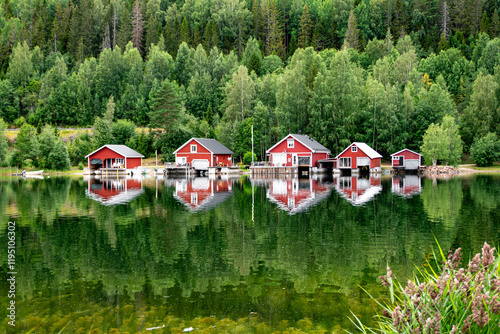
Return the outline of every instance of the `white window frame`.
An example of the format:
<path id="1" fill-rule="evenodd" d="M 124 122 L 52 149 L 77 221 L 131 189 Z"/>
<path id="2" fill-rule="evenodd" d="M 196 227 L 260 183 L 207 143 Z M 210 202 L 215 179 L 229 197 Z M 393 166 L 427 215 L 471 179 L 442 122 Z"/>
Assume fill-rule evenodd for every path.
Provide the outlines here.
<path id="1" fill-rule="evenodd" d="M 115 164 L 124 164 L 124 159 L 122 158 L 116 158 L 115 160 Z"/>
<path id="2" fill-rule="evenodd" d="M 357 146 L 352 146 L 351 148 L 351 152 L 357 152 Z"/>
<path id="3" fill-rule="evenodd" d="M 191 151 L 189 152 L 193 153 L 197 153 L 197 145 L 195 144 L 191 144 Z"/>
<path id="4" fill-rule="evenodd" d="M 294 148 L 294 139 L 292 138 L 288 139 L 287 140 L 287 148 Z"/>
<path id="5" fill-rule="evenodd" d="M 340 158 L 339 159 L 339 168 L 351 168 L 352 164 L 352 161 L 350 157 L 342 157 Z M 349 164 L 348 165 L 344 162 L 348 160 L 349 162 Z"/>

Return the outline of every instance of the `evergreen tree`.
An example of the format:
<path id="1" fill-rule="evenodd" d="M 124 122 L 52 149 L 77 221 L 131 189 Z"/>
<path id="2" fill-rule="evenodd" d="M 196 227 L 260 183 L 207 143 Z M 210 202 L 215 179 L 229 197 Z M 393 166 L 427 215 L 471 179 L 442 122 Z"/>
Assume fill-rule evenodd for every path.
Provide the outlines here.
<path id="1" fill-rule="evenodd" d="M 311 45 L 311 36 L 313 28 L 313 23 L 311 19 L 311 15 L 309 14 L 309 10 L 306 4 L 305 6 L 304 4 L 303 11 L 300 21 L 300 29 L 299 27 L 300 32 L 298 40 L 298 47 L 301 48 L 305 48 Z"/>
<path id="2" fill-rule="evenodd" d="M 179 121 L 182 104 L 179 95 L 179 87 L 175 84 L 177 83 L 166 80 L 161 83 L 159 88 L 151 97 L 150 106 L 151 104 L 151 110 L 149 114 L 150 122 L 150 127 L 163 129 L 167 135 L 171 135 L 179 125 Z"/>
<path id="3" fill-rule="evenodd" d="M 270 7 L 269 17 L 267 26 L 266 47 L 266 55 L 276 55 L 283 59 L 285 56 L 284 39 L 282 25 L 280 21 L 280 16 L 278 8 L 277 3 L 273 1 Z"/>
<path id="4" fill-rule="evenodd" d="M 184 16 L 184 19 L 183 19 L 180 31 L 180 40 L 179 38 L 180 43 L 185 43 L 189 45 L 191 44 L 191 40 L 190 31 L 186 18 Z"/>
<path id="5" fill-rule="evenodd" d="M 344 41 L 343 48 L 350 49 L 350 48 L 357 49 L 358 49 L 360 45 L 359 36 L 359 29 L 357 29 L 357 24 L 358 26 L 353 10 L 351 10 L 348 21 L 348 25 L 345 36 Z"/>

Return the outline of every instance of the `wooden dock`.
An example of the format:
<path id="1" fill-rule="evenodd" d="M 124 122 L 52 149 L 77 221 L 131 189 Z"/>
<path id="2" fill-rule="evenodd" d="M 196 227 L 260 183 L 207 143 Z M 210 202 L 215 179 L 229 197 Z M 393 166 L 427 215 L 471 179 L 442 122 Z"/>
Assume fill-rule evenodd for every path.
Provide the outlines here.
<path id="1" fill-rule="evenodd" d="M 173 166 L 168 166 L 164 168 L 164 175 L 167 176 L 192 176 L 195 172 L 194 168 L 185 166 L 181 167 Z"/>

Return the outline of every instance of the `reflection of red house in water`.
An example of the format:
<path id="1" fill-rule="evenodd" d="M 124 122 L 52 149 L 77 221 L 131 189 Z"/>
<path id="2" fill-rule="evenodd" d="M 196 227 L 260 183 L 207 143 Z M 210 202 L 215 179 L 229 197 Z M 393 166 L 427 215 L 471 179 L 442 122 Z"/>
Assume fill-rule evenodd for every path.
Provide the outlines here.
<path id="1" fill-rule="evenodd" d="M 372 200 L 376 195 L 382 191 L 381 180 L 380 176 L 374 175 L 369 177 L 347 176 L 339 177 L 336 185 L 336 189 L 339 194 L 353 205 L 358 206 L 362 205 Z"/>
<path id="2" fill-rule="evenodd" d="M 124 204 L 139 196 L 143 192 L 142 185 L 142 180 L 130 178 L 112 179 L 101 179 L 90 177 L 87 179 L 88 185 L 86 192 L 87 197 L 100 202 L 105 205 Z"/>
<path id="3" fill-rule="evenodd" d="M 186 206 L 193 211 L 198 211 L 213 208 L 224 201 L 232 195 L 232 181 L 225 179 L 193 178 L 195 179 L 182 179 L 176 180 L 175 186 L 176 188 L 174 197 Z"/>
<path id="4" fill-rule="evenodd" d="M 267 196 L 270 201 L 278 205 L 282 210 L 286 211 L 290 214 L 294 214 L 308 209 L 325 199 L 330 193 L 332 185 L 326 184 L 319 184 L 316 180 L 308 179 L 276 179 L 271 181 L 267 192 Z"/>
<path id="5" fill-rule="evenodd" d="M 421 184 L 421 180 L 420 176 L 416 175 L 407 175 L 403 176 L 393 176 L 392 181 L 392 192 L 396 194 L 408 198 L 420 194 L 422 189 Z"/>

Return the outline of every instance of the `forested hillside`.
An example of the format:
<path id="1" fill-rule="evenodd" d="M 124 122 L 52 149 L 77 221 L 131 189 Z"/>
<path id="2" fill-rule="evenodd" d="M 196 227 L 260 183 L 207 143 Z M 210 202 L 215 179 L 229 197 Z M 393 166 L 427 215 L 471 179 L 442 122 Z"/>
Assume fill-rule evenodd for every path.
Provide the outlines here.
<path id="1" fill-rule="evenodd" d="M 72 163 L 77 163 L 80 154 L 103 142 L 126 143 L 148 154 L 157 148 L 166 156 L 191 136 L 216 137 L 241 157 L 250 149 L 250 128 L 254 124 L 257 156 L 264 158 L 266 149 L 288 132 L 307 133 L 338 154 L 350 141 L 365 141 L 385 156 L 405 147 L 419 150 L 429 125 L 443 123 L 441 133 L 446 133 L 445 124 L 458 124 L 465 150 L 489 133 L 500 134 L 500 58 L 498 3 L 492 0 L 413 1 L 397 0 L 311 0 L 190 0 L 173 2 L 164 0 L 98 0 L 62 1 L 2 0 L 0 7 L 0 117 L 9 125 L 20 126 L 25 122 L 34 127 L 23 132 L 29 135 L 46 124 L 62 126 L 94 126 L 94 133 L 67 143 Z M 157 129 L 139 138 L 129 131 L 131 123 Z M 36 162 L 37 157 L 18 153 L 15 161 L 21 164 L 26 158 Z M 0 140 L 0 160 L 5 161 L 7 154 Z M 451 116 L 455 122 L 442 122 L 445 115 Z M 11 143 L 10 151 L 18 152 L 21 148 Z"/>

